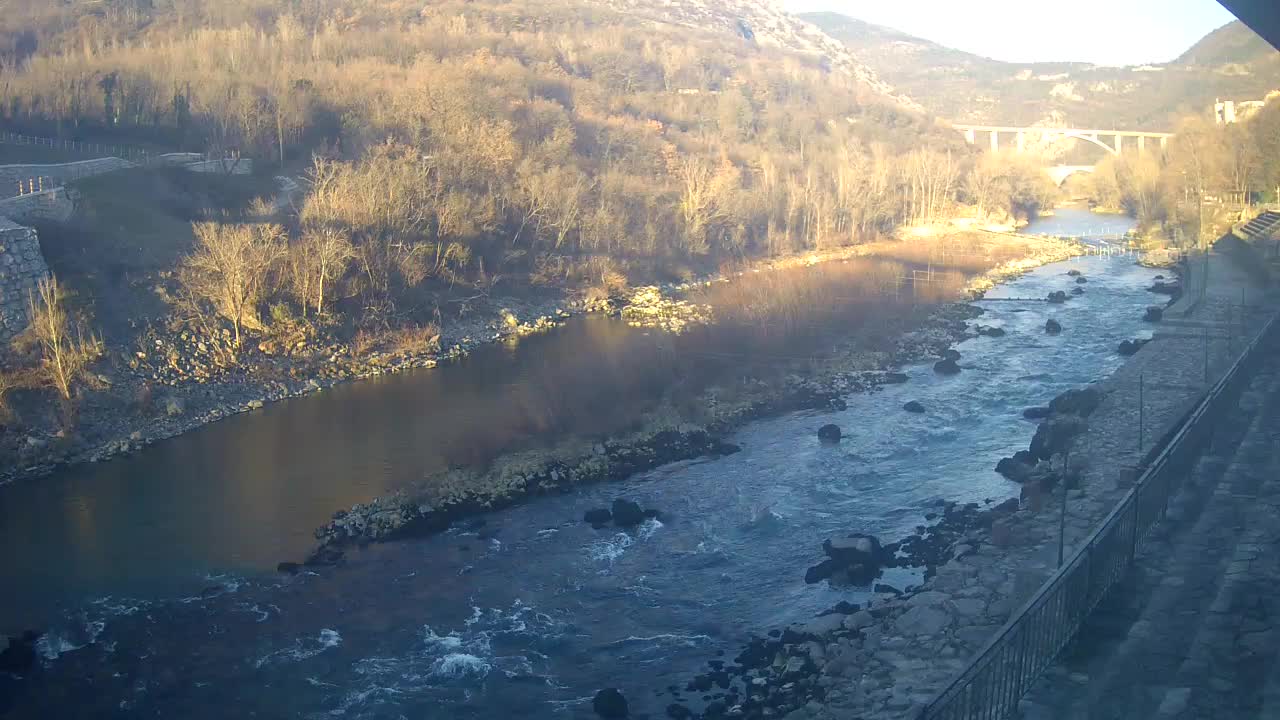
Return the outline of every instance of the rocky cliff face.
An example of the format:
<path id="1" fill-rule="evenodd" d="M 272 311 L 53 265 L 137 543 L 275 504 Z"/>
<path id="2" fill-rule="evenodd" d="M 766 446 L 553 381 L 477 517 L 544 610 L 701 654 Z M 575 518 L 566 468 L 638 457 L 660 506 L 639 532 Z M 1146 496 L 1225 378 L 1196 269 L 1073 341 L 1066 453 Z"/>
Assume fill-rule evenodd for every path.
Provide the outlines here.
<path id="1" fill-rule="evenodd" d="M 705 31 L 709 30 L 738 36 L 742 41 L 819 58 L 832 72 L 847 75 L 874 93 L 888 98 L 907 109 L 922 109 L 919 104 L 887 83 L 869 66 L 860 60 L 852 49 L 817 26 L 796 15 L 786 12 L 777 0 L 598 0 L 602 4 L 616 11 L 630 14 L 649 22 L 666 23 Z"/>

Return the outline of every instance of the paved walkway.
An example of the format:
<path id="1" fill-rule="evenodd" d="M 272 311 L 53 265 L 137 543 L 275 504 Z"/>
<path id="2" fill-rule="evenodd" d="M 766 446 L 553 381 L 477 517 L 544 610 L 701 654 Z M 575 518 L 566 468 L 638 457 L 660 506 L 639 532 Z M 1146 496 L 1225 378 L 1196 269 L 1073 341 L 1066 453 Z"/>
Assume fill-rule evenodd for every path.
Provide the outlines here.
<path id="1" fill-rule="evenodd" d="M 1280 363 L 1265 367 L 1241 400 L 1241 412 L 1220 427 L 1207 454 L 1199 461 L 1171 505 L 1168 521 L 1161 524 L 1143 549 L 1132 576 L 1105 601 L 1087 623 L 1078 640 L 1022 703 L 1020 715 L 1026 720 L 1162 720 L 1280 718 L 1280 516 Z"/>

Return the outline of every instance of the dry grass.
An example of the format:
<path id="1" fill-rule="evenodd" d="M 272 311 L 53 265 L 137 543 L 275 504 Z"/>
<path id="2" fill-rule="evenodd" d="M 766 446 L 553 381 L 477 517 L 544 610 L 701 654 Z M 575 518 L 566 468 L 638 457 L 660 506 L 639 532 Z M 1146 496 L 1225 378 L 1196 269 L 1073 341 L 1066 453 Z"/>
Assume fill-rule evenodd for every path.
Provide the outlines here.
<path id="1" fill-rule="evenodd" d="M 419 355 L 440 350 L 440 328 L 431 322 L 423 325 L 413 325 L 377 330 L 362 328 L 356 333 L 351 342 L 352 353 L 357 357 L 366 357 L 377 350 L 396 355 Z"/>

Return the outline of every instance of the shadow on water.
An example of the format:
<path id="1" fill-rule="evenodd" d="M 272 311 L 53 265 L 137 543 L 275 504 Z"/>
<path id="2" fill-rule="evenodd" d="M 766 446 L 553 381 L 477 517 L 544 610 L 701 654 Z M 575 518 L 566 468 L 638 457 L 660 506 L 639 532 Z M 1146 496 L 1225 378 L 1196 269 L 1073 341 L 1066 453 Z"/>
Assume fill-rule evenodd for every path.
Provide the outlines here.
<path id="1" fill-rule="evenodd" d="M 722 321 L 677 335 L 629 326 L 621 320 L 599 316 L 576 318 L 549 333 L 482 348 L 452 365 L 349 384 L 219 422 L 124 458 L 68 468 L 51 477 L 0 487 L 0 576 L 16 579 L 15 590 L 0 596 L 0 633 L 40 624 L 91 594 L 170 594 L 200 589 L 205 573 L 270 571 L 282 560 L 300 558 L 313 546 L 312 532 L 334 512 L 458 465 L 482 466 L 500 454 L 539 447 L 578 436 L 587 441 L 630 429 L 654 410 L 694 421 L 707 419 L 699 396 L 713 384 L 728 398 L 744 383 L 771 382 L 829 349 L 832 338 L 859 335 L 870 345 L 886 340 L 925 303 L 955 296 L 963 277 L 941 271 L 913 297 L 906 267 L 898 262 L 857 260 L 751 275 L 732 283 L 715 283 L 691 293 L 693 301 L 710 305 Z"/>
<path id="2" fill-rule="evenodd" d="M 14 717 L 105 717 L 114 714 L 220 719 L 228 706 L 261 717 L 590 718 L 590 694 L 603 685 L 623 688 L 636 712 L 659 717 L 666 702 L 655 691 L 684 681 L 709 659 L 731 660 L 746 634 L 805 619 L 840 600 L 864 601 L 869 590 L 804 584 L 804 568 L 820 559 L 822 538 L 855 530 L 893 538 L 911 530 L 943 498 L 966 501 L 1001 500 L 1018 489 L 992 471 L 996 460 L 1027 444 L 1033 430 L 1020 411 L 1111 372 L 1121 364 L 1115 343 L 1140 333 L 1152 272 L 1121 258 L 1093 257 L 1074 264 L 1089 277 L 1086 294 L 1063 306 L 991 302 L 982 323 L 1005 328 L 1005 338 L 980 337 L 961 343 L 963 373 L 941 378 L 926 364 L 905 368 L 910 382 L 850 397 L 847 410 L 793 413 L 749 424 L 731 438 L 743 451 L 726 457 L 670 464 L 624 481 L 541 498 L 431 537 L 369 548 L 321 574 L 251 579 L 210 578 L 205 591 L 180 600 L 158 600 L 136 585 L 121 594 L 145 599 L 98 598 L 62 615 L 42 642 L 42 668 L 21 688 Z M 464 427 L 499 433 L 559 431 L 605 420 L 585 412 L 531 424 L 509 384 L 474 417 L 460 411 L 426 426 L 433 395 L 413 395 L 423 381 L 443 383 L 436 393 L 460 392 L 447 370 L 340 389 L 296 404 L 334 411 L 304 427 L 321 439 L 284 452 L 269 440 L 264 462 L 306 464 L 291 483 L 348 472 L 357 463 L 378 478 L 402 476 L 411 457 L 415 473 L 448 461 L 453 442 L 466 444 Z M 666 336 L 590 318 L 473 362 L 511 362 L 529 352 L 512 384 L 580 371 L 581 343 L 556 355 L 557 337 L 602 332 L 592 342 L 612 349 L 591 358 L 593 364 L 618 363 L 605 377 L 640 380 L 614 396 L 620 402 L 664 402 L 655 385 L 664 373 L 683 372 L 695 388 L 702 366 L 711 378 L 744 367 L 741 351 L 706 366 L 688 359 L 713 335 Z M 832 321 L 814 321 L 802 314 L 760 327 L 752 299 L 714 285 L 704 291 L 727 308 L 717 344 L 756 352 L 753 373 L 777 368 L 778 355 L 804 356 L 833 336 Z M 634 531 L 586 526 L 581 514 L 620 495 L 665 514 Z M 1075 284 L 1061 265 L 1042 268 L 992 294 L 1034 298 Z M 263 435 L 291 411 L 291 403 L 174 442 L 233 430 Z M 809 301 L 808 290 L 777 282 L 776 297 L 757 300 L 771 319 Z M 397 419 L 353 407 L 362 392 L 385 393 Z M 350 428 L 392 436 L 360 441 L 374 456 L 348 460 Z M 826 421 L 846 428 L 839 446 L 821 446 L 813 434 Z M 837 269 L 820 295 L 856 299 Z M 268 533 L 226 514 L 209 522 L 233 525 L 264 543 Z M 276 477 L 258 475 L 266 496 L 288 497 Z M 33 583 L 57 583 L 59 567 L 29 570 Z M 1061 320 L 1065 332 L 1052 338 L 1042 332 L 1046 316 Z M 212 444 L 202 460 L 228 472 Z M 905 400 L 921 401 L 925 414 L 904 413 Z M 65 582 L 83 596 L 91 591 L 76 577 Z M 235 545 L 235 538 L 211 536 L 207 541 Z M 625 412 L 608 420 L 626 426 Z M 533 407 L 547 405 L 531 390 Z"/>

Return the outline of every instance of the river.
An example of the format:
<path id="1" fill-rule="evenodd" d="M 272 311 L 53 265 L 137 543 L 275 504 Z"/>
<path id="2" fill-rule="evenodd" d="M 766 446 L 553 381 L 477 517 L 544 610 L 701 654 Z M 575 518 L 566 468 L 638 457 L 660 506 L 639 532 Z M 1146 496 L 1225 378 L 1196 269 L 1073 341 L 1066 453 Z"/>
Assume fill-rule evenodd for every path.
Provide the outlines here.
<path id="1" fill-rule="evenodd" d="M 0 543 L 4 544 L 0 632 L 44 626 L 39 670 L 17 687 L 14 717 L 226 717 L 230 706 L 242 717 L 493 718 L 587 717 L 595 688 L 620 686 L 638 709 L 661 714 L 660 689 L 683 681 L 716 657 L 731 658 L 747 635 L 808 618 L 841 600 L 865 600 L 867 592 L 803 583 L 804 568 L 820 560 L 822 538 L 855 530 L 894 540 L 912 531 L 941 501 L 980 502 L 1016 496 L 1018 488 L 991 470 L 998 459 L 1025 447 L 1034 429 L 1020 411 L 1115 371 L 1119 340 L 1143 336 L 1142 309 L 1155 300 L 1145 289 L 1156 274 L 1125 257 L 1088 257 L 1039 269 L 990 293 L 988 297 L 1037 297 L 1076 286 L 1064 272 L 1078 268 L 1088 279 L 1085 294 L 1064 305 L 986 301 L 983 322 L 1008 333 L 963 342 L 960 376 L 938 377 L 927 364 L 905 368 L 910 382 L 850 397 L 844 411 L 794 413 L 748 424 L 729 439 L 743 450 L 730 456 L 671 464 L 621 482 L 528 502 L 432 537 L 364 548 L 339 567 L 288 577 L 268 572 L 277 561 L 299 557 L 327 515 L 443 466 L 563 433 L 626 426 L 620 405 L 649 402 L 675 351 L 663 336 L 602 318 L 585 319 L 511 348 L 488 348 L 454 367 L 350 385 L 229 420 L 109 463 L 72 468 L 54 477 L 0 488 Z M 630 533 L 584 525 L 582 513 L 630 497 L 665 514 Z M 1128 220 L 1063 209 L 1029 231 L 1108 236 L 1128 229 Z M 556 412 L 533 411 L 582 384 L 584 367 L 622 367 L 601 399 L 598 383 Z M 820 445 L 814 431 L 828 421 L 845 428 L 840 445 Z M 909 571 L 895 571 L 883 580 L 901 587 L 914 581 Z M 1048 316 L 1066 328 L 1058 337 L 1042 333 Z M 926 405 L 922 416 L 901 411 L 908 399 Z M 652 370 L 635 377 L 636 358 Z"/>

